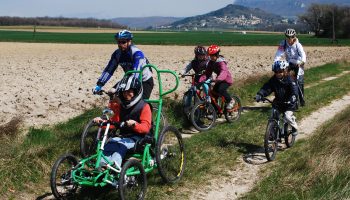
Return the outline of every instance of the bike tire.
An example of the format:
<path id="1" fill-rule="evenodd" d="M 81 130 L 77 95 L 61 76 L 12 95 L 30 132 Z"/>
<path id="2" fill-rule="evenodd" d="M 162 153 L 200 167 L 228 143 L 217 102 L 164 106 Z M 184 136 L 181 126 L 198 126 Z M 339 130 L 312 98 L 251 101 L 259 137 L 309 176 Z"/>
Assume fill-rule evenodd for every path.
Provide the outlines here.
<path id="1" fill-rule="evenodd" d="M 160 114 L 159 133 L 160 131 L 161 133 L 163 129 L 168 126 L 168 121 L 164 114 L 163 113 L 162 111 Z M 154 106 L 152 106 L 152 117 L 153 127 L 153 131 L 155 131 L 156 127 L 156 119 L 158 111 L 158 107 Z"/>
<path id="2" fill-rule="evenodd" d="M 230 96 L 235 100 L 235 103 L 233 109 L 229 110 L 225 109 L 224 115 L 227 122 L 231 123 L 239 120 L 241 115 L 242 110 L 242 106 L 241 101 L 239 97 L 233 94 L 233 95 Z"/>
<path id="3" fill-rule="evenodd" d="M 51 174 L 50 177 L 50 185 L 52 193 L 57 199 L 65 199 L 71 197 L 76 191 L 78 187 L 78 185 L 74 183 L 73 183 L 72 179 L 71 174 L 72 169 L 78 164 L 78 159 L 74 156 L 70 154 L 65 154 L 58 158 L 52 168 Z"/>
<path id="4" fill-rule="evenodd" d="M 285 143 L 287 147 L 288 148 L 292 147 L 294 145 L 296 138 L 297 137 L 292 135 L 293 130 L 292 132 L 292 126 L 287 123 L 285 123 L 284 126 L 284 130 L 285 136 L 284 134 Z"/>
<path id="5" fill-rule="evenodd" d="M 199 131 L 206 131 L 213 127 L 217 118 L 217 114 L 215 108 L 209 103 L 203 102 L 199 102 L 192 108 L 190 116 L 190 120 L 194 127 Z"/>
<path id="6" fill-rule="evenodd" d="M 138 160 L 134 159 L 129 159 L 123 166 L 121 170 L 118 182 L 118 188 L 119 194 L 121 199 L 124 200 L 134 199 L 141 200 L 145 199 L 147 188 L 147 179 L 146 174 L 144 168 L 140 162 Z"/>
<path id="7" fill-rule="evenodd" d="M 80 152 L 83 158 L 89 157 L 97 152 L 97 138 L 98 128 L 99 130 L 98 124 L 94 123 L 93 119 L 92 121 L 91 119 L 85 127 L 83 132 L 81 136 L 80 143 Z"/>
<path id="8" fill-rule="evenodd" d="M 167 126 L 160 135 L 157 142 L 156 151 L 156 162 L 158 167 L 158 171 L 162 179 L 166 183 L 174 183 L 180 180 L 183 175 L 185 169 L 186 159 L 185 149 L 181 134 L 176 128 L 172 126 Z"/>
<path id="9" fill-rule="evenodd" d="M 278 145 L 278 140 L 277 136 L 278 130 L 278 124 L 274 121 L 269 121 L 266 130 L 264 140 L 264 149 L 265 155 L 268 161 L 273 161 L 275 158 L 277 153 Z"/>

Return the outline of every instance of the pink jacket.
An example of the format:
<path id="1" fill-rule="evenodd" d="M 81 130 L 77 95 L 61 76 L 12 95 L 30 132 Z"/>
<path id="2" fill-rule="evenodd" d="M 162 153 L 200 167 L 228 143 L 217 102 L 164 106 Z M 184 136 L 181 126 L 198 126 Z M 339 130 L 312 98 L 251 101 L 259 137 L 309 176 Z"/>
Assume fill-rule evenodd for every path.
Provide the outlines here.
<path id="1" fill-rule="evenodd" d="M 227 83 L 232 86 L 233 82 L 232 76 L 228 69 L 227 64 L 227 63 L 223 57 L 219 57 L 216 61 L 209 61 L 209 62 L 204 74 L 200 77 L 199 82 L 203 82 L 209 78 L 211 77 L 213 72 L 217 74 L 216 82 L 222 81 Z"/>

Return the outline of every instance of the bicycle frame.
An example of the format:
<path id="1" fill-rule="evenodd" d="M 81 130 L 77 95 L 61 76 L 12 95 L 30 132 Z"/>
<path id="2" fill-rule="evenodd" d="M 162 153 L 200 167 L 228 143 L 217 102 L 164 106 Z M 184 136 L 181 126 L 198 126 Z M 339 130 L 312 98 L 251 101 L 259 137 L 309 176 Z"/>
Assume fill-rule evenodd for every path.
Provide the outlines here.
<path id="1" fill-rule="evenodd" d="M 80 160 L 79 164 L 73 168 L 71 172 L 73 181 L 74 182 L 80 185 L 89 186 L 100 186 L 102 187 L 108 184 L 115 186 L 114 181 L 118 178 L 121 171 L 121 166 L 113 167 L 114 162 L 111 162 L 103 153 L 104 147 L 106 143 L 108 136 L 112 126 L 107 116 L 107 124 L 104 126 L 100 125 L 98 130 L 97 139 L 97 150 L 96 154 L 84 159 Z M 139 73 L 140 80 L 142 80 L 142 73 L 145 68 L 150 67 L 154 69 L 157 73 L 159 84 L 159 95 L 158 99 L 149 99 L 145 102 L 152 103 L 158 103 L 158 110 L 156 120 L 156 127 L 154 131 L 154 135 L 155 143 L 157 143 L 159 134 L 159 128 L 160 116 L 162 111 L 162 107 L 163 101 L 162 97 L 174 91 L 178 88 L 179 82 L 177 75 L 173 71 L 167 70 L 160 70 L 154 65 L 149 64 L 144 66 L 141 70 L 136 71 L 136 70 L 127 72 L 124 76 L 134 73 Z M 154 159 L 151 154 L 151 144 L 146 144 L 143 153 L 135 153 L 130 156 L 140 160 L 142 164 L 146 173 L 151 171 L 158 167 Z M 161 78 L 160 73 L 169 73 L 175 76 L 176 82 L 175 87 L 167 91 L 163 92 Z M 103 171 L 99 170 L 101 160 L 104 160 L 107 164 L 107 168 Z M 136 170 L 131 170 L 127 172 L 127 176 L 135 175 L 141 173 Z M 101 141 L 100 137 L 103 130 L 104 132 L 102 140 Z"/>

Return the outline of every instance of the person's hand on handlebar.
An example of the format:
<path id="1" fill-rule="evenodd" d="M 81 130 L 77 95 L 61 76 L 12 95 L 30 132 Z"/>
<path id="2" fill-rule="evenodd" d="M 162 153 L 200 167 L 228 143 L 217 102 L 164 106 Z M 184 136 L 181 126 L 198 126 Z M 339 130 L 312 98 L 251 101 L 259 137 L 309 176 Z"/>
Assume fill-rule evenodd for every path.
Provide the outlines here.
<path id="1" fill-rule="evenodd" d="M 94 89 L 93 90 L 93 94 L 97 94 L 101 93 L 102 89 L 102 86 L 96 85 Z"/>
<path id="2" fill-rule="evenodd" d="M 126 121 L 125 122 L 126 126 L 129 127 L 134 127 L 136 125 L 136 121 L 131 119 Z"/>

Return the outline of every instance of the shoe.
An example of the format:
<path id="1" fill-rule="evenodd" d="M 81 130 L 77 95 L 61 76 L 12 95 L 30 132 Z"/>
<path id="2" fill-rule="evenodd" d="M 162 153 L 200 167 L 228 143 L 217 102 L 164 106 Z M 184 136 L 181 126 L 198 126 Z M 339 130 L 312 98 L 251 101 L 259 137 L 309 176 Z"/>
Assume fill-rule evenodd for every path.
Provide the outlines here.
<path id="1" fill-rule="evenodd" d="M 212 120 L 213 119 L 213 115 L 210 114 L 210 115 L 205 116 L 207 117 L 207 119 Z"/>
<path id="2" fill-rule="evenodd" d="M 205 100 L 207 103 L 211 103 L 211 99 L 210 96 L 206 96 L 205 99 Z"/>
<path id="3" fill-rule="evenodd" d="M 305 101 L 300 101 L 300 106 L 303 107 L 305 106 Z"/>
<path id="4" fill-rule="evenodd" d="M 226 105 L 226 109 L 230 110 L 233 109 L 235 102 L 235 100 L 233 99 Z"/>

